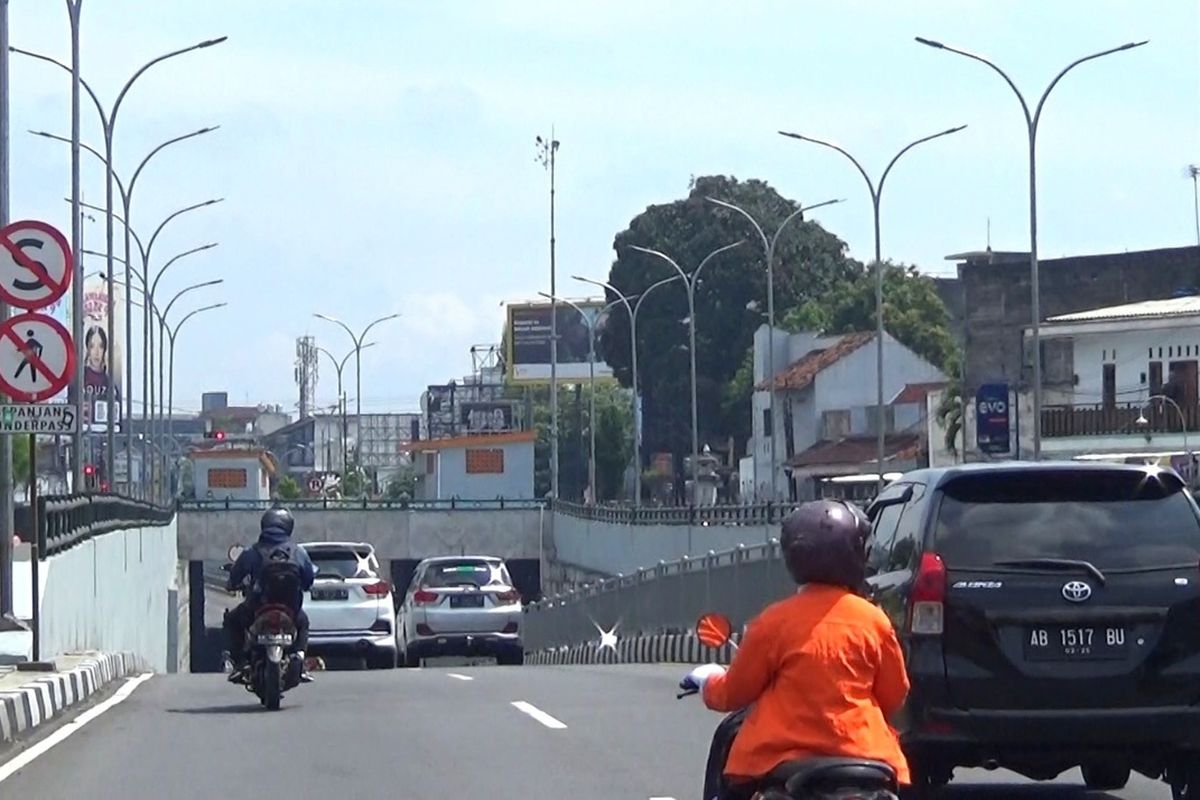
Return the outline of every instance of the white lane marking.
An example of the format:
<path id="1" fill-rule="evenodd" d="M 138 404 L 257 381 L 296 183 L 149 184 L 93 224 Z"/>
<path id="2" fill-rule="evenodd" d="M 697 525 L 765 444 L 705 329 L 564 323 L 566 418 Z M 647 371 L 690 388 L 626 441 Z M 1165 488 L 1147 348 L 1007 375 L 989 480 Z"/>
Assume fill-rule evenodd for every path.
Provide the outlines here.
<path id="1" fill-rule="evenodd" d="M 75 733 L 91 721 L 127 699 L 137 687 L 152 677 L 154 673 L 146 673 L 128 679 L 112 697 L 100 704 L 84 712 L 46 738 L 0 766 L 0 784 Z"/>
<path id="2" fill-rule="evenodd" d="M 676 800 L 675 798 L 671 797 L 660 797 L 656 796 L 654 797 L 650 797 L 649 800 Z"/>
<path id="3" fill-rule="evenodd" d="M 511 703 L 519 711 L 526 714 L 548 728 L 555 729 L 566 729 L 567 725 L 550 715 L 527 702 L 523 701 L 515 701 Z"/>
<path id="4" fill-rule="evenodd" d="M 472 681 L 473 677 L 456 673 L 447 673 L 447 676 L 461 681 Z"/>

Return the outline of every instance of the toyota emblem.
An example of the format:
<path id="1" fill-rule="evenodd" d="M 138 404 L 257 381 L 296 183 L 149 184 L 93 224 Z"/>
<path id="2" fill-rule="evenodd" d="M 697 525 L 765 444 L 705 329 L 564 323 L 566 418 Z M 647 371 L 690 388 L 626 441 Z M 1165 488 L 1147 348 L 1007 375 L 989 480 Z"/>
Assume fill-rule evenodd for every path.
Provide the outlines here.
<path id="1" fill-rule="evenodd" d="M 1084 602 L 1089 599 L 1092 593 L 1092 588 L 1088 583 L 1081 581 L 1070 581 L 1063 586 L 1062 591 L 1063 597 L 1068 601 L 1076 603 Z"/>

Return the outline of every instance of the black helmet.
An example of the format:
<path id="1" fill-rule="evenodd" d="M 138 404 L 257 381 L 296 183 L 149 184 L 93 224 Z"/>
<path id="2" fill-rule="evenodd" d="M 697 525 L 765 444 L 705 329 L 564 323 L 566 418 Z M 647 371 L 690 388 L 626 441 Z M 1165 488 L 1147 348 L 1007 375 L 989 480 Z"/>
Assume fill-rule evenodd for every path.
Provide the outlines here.
<path id="1" fill-rule="evenodd" d="M 294 526 L 294 519 L 288 510 L 279 504 L 276 504 L 265 512 L 260 521 L 260 530 L 264 532 L 271 530 L 283 531 L 287 536 L 291 536 Z"/>
<path id="2" fill-rule="evenodd" d="M 867 517 L 859 508 L 846 501 L 819 500 L 802 504 L 783 520 L 780 542 L 784 560 L 791 577 L 799 584 L 818 583 L 842 586 L 857 591 L 865 579 L 865 545 L 871 526 Z"/>

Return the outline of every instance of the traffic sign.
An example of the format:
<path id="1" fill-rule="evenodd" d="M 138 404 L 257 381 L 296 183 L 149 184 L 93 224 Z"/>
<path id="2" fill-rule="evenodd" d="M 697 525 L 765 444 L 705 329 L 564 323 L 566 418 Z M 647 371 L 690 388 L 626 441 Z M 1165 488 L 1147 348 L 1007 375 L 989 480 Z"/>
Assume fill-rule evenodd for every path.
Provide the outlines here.
<path id="1" fill-rule="evenodd" d="M 68 386 L 74 373 L 75 354 L 71 335 L 61 323 L 49 316 L 37 313 L 26 313 L 11 318 L 0 325 L 0 391 L 16 400 L 35 403 L 55 395 Z"/>
<path id="2" fill-rule="evenodd" d="M 73 434 L 78 432 L 79 427 L 77 414 L 73 405 L 66 403 L 49 403 L 45 404 L 0 404 L 0 434 Z"/>
<path id="3" fill-rule="evenodd" d="M 70 246 L 62 233 L 49 224 L 38 221 L 17 221 L 0 229 L 0 296 L 7 302 L 20 308 L 33 311 L 52 305 L 66 293 L 71 281 L 73 261 Z"/>
<path id="4" fill-rule="evenodd" d="M 309 480 L 308 487 L 311 493 L 319 493 L 323 487 L 323 482 L 321 478 L 314 476 Z"/>

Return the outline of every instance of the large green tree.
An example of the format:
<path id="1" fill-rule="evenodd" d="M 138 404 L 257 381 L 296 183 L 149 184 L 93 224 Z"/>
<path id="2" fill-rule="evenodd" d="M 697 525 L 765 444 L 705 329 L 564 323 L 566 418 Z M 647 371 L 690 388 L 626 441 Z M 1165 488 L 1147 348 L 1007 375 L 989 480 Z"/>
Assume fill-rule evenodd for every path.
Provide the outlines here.
<path id="1" fill-rule="evenodd" d="M 632 418 L 631 395 L 614 384 L 601 382 L 596 387 L 596 448 L 597 494 L 600 501 L 616 499 L 622 496 L 623 480 L 632 452 Z M 565 500 L 581 501 L 588 480 L 588 465 L 590 454 L 589 427 L 589 386 L 585 383 L 575 387 L 559 386 L 559 496 Z M 532 390 L 534 421 L 538 435 L 535 451 L 535 494 L 540 497 L 545 496 L 551 488 L 549 387 Z"/>
<path id="2" fill-rule="evenodd" d="M 720 449 L 731 435 L 738 447 L 749 433 L 749 407 L 732 401 L 726 388 L 742 365 L 756 329 L 766 320 L 767 284 L 765 251 L 759 238 L 745 217 L 707 201 L 709 197 L 739 205 L 756 219 L 770 237 L 798 205 L 762 181 L 720 176 L 694 178 L 687 198 L 646 208 L 614 239 L 615 258 L 608 281 L 625 295 L 639 295 L 654 283 L 676 273 L 658 258 L 630 249 L 634 245 L 656 249 L 673 258 L 690 274 L 711 251 L 744 238 L 743 245 L 719 256 L 707 265 L 696 290 L 697 352 L 697 389 L 702 441 Z M 690 452 L 690 390 L 686 291 L 681 282 L 663 286 L 645 300 L 637 321 L 639 384 L 643 405 L 644 454 L 664 450 L 680 455 Z M 774 278 L 777 313 L 818 298 L 855 275 L 855 265 L 845 256 L 846 244 L 814 222 L 796 220 L 781 237 L 776 250 Z M 601 354 L 614 369 L 623 387 L 632 385 L 629 315 L 617 312 L 604 328 L 598 346 Z"/>

